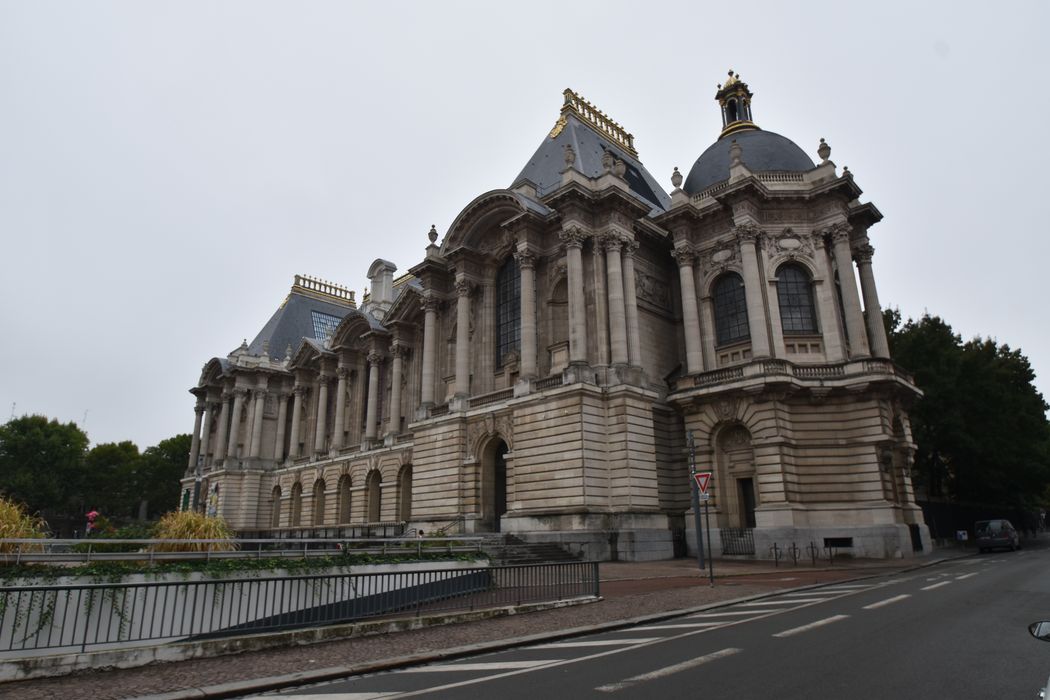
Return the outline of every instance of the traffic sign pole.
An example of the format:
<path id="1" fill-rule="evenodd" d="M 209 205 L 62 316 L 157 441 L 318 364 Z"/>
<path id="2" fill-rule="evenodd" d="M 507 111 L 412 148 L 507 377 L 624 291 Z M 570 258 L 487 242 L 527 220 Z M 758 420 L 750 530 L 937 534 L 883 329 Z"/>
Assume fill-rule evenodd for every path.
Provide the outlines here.
<path id="1" fill-rule="evenodd" d="M 691 490 L 692 496 L 692 507 L 694 514 L 694 521 L 696 540 L 698 564 L 699 569 L 702 573 L 705 567 L 705 556 L 703 538 L 703 530 L 701 522 L 700 507 L 700 486 L 696 477 L 695 448 L 693 431 L 688 431 L 688 444 L 690 455 L 690 470 L 692 486 Z"/>

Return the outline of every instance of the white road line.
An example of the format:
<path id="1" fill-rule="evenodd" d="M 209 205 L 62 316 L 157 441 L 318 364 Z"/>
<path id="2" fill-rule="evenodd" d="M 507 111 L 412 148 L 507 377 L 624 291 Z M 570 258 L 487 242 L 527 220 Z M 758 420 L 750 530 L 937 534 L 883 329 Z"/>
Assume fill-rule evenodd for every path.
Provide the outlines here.
<path id="1" fill-rule="evenodd" d="M 540 660 L 470 663 L 443 664 L 403 669 L 403 673 L 411 673 L 453 672 L 474 671 L 495 671 L 530 668 L 536 666 L 554 663 L 559 659 L 546 659 Z"/>
<path id="2" fill-rule="evenodd" d="M 967 574 L 956 576 L 956 580 L 962 580 L 976 575 L 980 572 L 972 572 Z"/>
<path id="3" fill-rule="evenodd" d="M 701 613 L 688 616 L 686 619 L 694 619 L 714 617 L 736 616 L 743 615 L 754 615 L 781 611 L 772 609 L 766 610 L 758 610 L 750 609 L 748 610 L 743 610 L 705 613 Z"/>
<path id="4" fill-rule="evenodd" d="M 601 686 L 594 689 L 601 692 L 615 692 L 643 682 L 657 679 L 694 668 L 712 661 L 739 653 L 742 649 L 736 648 L 727 648 L 722 650 L 680 663 L 626 679 L 620 682 Z"/>
<path id="5" fill-rule="evenodd" d="M 766 605 L 793 605 L 803 603 L 822 602 L 828 599 L 825 597 L 819 597 L 815 598 L 800 598 L 781 600 L 765 600 L 738 604 L 742 607 L 758 607 Z"/>
<path id="6" fill-rule="evenodd" d="M 395 695 L 396 691 L 389 692 L 348 693 L 326 694 L 292 695 L 283 695 L 279 697 L 283 700 L 375 700 Z M 264 696 L 252 696 L 256 699 Z"/>
<path id="7" fill-rule="evenodd" d="M 862 607 L 866 610 L 876 609 L 911 597 L 910 594 L 902 594 Z"/>
<path id="8" fill-rule="evenodd" d="M 659 637 L 650 637 L 646 638 L 634 638 L 565 642 L 559 642 L 527 647 L 529 649 L 550 649 L 573 648 L 624 645 L 645 643 L 660 639 Z"/>
<path id="9" fill-rule="evenodd" d="M 833 586 L 819 589 L 822 592 L 854 591 L 873 588 L 872 584 L 844 584 L 842 585 Z"/>
<path id="10" fill-rule="evenodd" d="M 648 625 L 644 627 L 635 628 L 639 631 L 645 632 L 652 630 L 678 629 L 701 628 L 718 626 L 728 624 L 732 621 L 713 621 L 709 622 L 703 622 L 657 625 Z"/>
<path id="11" fill-rule="evenodd" d="M 941 581 L 941 582 L 926 586 L 919 590 L 926 591 L 935 589 L 944 586 L 949 585 L 952 581 Z"/>
<path id="12" fill-rule="evenodd" d="M 787 637 L 848 618 L 848 615 L 836 615 L 812 623 L 773 634 L 772 637 L 781 638 Z"/>

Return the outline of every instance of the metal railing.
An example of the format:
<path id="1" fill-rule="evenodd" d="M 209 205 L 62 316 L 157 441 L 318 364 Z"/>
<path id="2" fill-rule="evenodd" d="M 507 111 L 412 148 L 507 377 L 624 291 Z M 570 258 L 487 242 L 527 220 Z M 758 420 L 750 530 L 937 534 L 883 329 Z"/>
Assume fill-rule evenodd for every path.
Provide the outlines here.
<path id="1" fill-rule="evenodd" d="M 301 575 L 280 577 L 0 587 L 0 659 L 104 649 L 114 649 L 314 627 L 381 617 L 430 614 L 599 597 L 598 562 L 568 562 L 500 567 L 401 568 L 392 572 Z"/>
<path id="2" fill-rule="evenodd" d="M 465 536 L 453 538 L 439 537 L 380 538 L 351 538 L 341 539 L 319 538 L 268 538 L 225 540 L 108 539 L 101 538 L 67 539 L 3 539 L 0 565 L 85 563 L 99 561 L 140 561 L 154 563 L 169 561 L 229 559 L 296 559 L 331 556 L 346 553 L 380 555 L 465 554 L 482 552 L 483 537 Z M 184 551 L 163 551 L 176 548 Z"/>
<path id="3" fill-rule="evenodd" d="M 720 529 L 720 535 L 723 555 L 755 555 L 754 533 L 752 528 L 733 528 L 725 527 Z"/>

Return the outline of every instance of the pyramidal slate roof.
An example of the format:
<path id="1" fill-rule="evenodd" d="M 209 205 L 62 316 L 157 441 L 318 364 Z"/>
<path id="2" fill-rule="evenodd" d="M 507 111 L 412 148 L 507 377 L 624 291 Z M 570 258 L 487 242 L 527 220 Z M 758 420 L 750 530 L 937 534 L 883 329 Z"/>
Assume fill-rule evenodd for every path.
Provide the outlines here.
<path id="1" fill-rule="evenodd" d="M 536 187 L 538 195 L 543 196 L 561 185 L 562 171 L 565 167 L 564 146 L 571 145 L 576 154 L 575 168 L 588 177 L 597 178 L 604 173 L 602 158 L 605 151 L 611 151 L 614 156 L 624 161 L 626 168 L 625 178 L 632 193 L 650 205 L 654 215 L 670 208 L 670 198 L 640 161 L 633 147 L 633 137 L 592 105 L 571 90 L 565 90 L 566 101 L 558 122 L 511 185 L 511 189 L 528 180 Z"/>
<path id="2" fill-rule="evenodd" d="M 356 308 L 352 292 L 337 286 L 297 274 L 293 287 L 285 300 L 249 345 L 249 354 L 263 355 L 263 344 L 268 341 L 268 354 L 273 359 L 279 360 L 284 358 L 288 345 L 295 351 L 304 338 L 315 340 L 322 345 L 327 336 L 350 311 Z"/>

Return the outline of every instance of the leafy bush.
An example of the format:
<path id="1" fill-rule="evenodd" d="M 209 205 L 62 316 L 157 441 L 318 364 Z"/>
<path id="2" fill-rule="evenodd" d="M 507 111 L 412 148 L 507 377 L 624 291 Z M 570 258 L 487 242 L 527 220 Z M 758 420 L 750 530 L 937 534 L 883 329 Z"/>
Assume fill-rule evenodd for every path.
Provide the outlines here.
<path id="1" fill-rule="evenodd" d="M 29 514 L 23 505 L 0 496 L 0 538 L 4 539 L 11 538 L 42 538 L 46 537 L 47 525 L 42 518 Z M 21 546 L 22 551 L 29 551 L 28 546 L 0 542 L 0 552 L 13 552 Z"/>
<path id="2" fill-rule="evenodd" d="M 192 511 L 174 511 L 164 514 L 156 526 L 152 535 L 159 540 L 223 540 L 219 542 L 202 543 L 198 542 L 160 542 L 152 544 L 154 551 L 229 551 L 238 548 L 233 540 L 234 534 L 224 519 L 220 517 L 211 517 Z"/>

